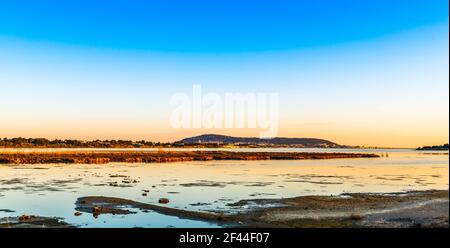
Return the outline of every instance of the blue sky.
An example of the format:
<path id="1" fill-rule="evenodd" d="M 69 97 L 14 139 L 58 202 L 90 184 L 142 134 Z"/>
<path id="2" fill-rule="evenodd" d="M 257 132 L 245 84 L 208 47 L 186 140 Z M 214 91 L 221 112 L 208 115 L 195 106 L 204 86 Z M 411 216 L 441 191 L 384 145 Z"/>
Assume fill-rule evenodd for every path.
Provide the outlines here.
<path id="1" fill-rule="evenodd" d="M 327 138 L 342 144 L 390 146 L 414 146 L 448 142 L 448 59 L 449 22 L 448 1 L 383 1 L 332 1 L 174 1 L 18 1 L 0 2 L 0 108 L 3 118 L 0 124 L 0 136 L 11 137 L 15 136 L 61 138 L 109 138 L 171 140 L 200 133 L 205 130 L 175 130 L 168 128 L 169 99 L 172 94 L 180 91 L 189 92 L 193 84 L 201 84 L 206 91 L 224 92 L 237 91 L 241 92 L 262 91 L 280 93 L 280 136 Z M 207 130 L 233 135 L 257 135 L 248 130 Z"/>
<path id="2" fill-rule="evenodd" d="M 140 49 L 148 51 L 194 52 L 220 53 L 295 49 L 370 39 L 438 22 L 448 20 L 448 0 L 402 0 L 390 1 L 386 0 L 368 1 L 340 0 L 292 1 L 197 1 L 172 1 L 89 1 L 85 0 L 73 1 L 19 1 L 3 1 L 0 5 L 0 33 L 4 36 L 18 37 L 29 40 L 44 41 L 118 49 Z"/>

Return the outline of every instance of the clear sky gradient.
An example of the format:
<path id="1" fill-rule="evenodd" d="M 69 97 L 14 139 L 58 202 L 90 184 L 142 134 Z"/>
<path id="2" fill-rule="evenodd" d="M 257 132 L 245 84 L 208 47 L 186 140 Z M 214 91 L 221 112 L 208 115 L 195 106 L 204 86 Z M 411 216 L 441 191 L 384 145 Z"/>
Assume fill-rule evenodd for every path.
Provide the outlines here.
<path id="1" fill-rule="evenodd" d="M 449 105 L 449 25 L 448 0 L 354 1 L 350 0 L 284 1 L 190 1 L 0 1 L 0 137 L 31 137 L 97 139 L 145 139 L 159 141 L 171 141 L 187 136 L 210 132 L 232 135 L 257 136 L 259 131 L 244 129 L 220 130 L 172 129 L 169 124 L 170 96 L 177 92 L 190 92 L 192 84 L 201 84 L 204 91 L 225 92 L 246 92 L 255 91 L 278 92 L 280 96 L 280 136 L 325 138 L 342 144 L 376 146 L 411 147 L 448 143 Z"/>

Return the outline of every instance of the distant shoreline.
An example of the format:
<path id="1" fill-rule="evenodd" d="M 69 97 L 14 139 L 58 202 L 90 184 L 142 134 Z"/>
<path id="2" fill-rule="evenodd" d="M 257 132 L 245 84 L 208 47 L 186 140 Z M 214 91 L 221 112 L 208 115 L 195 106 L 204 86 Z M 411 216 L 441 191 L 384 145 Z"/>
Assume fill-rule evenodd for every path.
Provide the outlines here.
<path id="1" fill-rule="evenodd" d="M 152 148 L 156 149 L 161 148 L 297 148 L 344 149 L 421 149 L 414 147 L 386 147 L 341 145 L 327 140 L 314 138 L 296 138 L 278 137 L 270 139 L 261 139 L 253 137 L 236 137 L 212 134 L 207 134 L 183 139 L 178 141 L 170 142 L 156 142 L 144 140 L 135 141 L 131 140 L 90 140 L 54 139 L 52 140 L 44 138 L 24 138 L 20 137 L 14 138 L 0 138 L 0 149 L 63 149 L 95 149 L 97 148 L 104 149 L 110 148 L 115 149 L 127 149 Z"/>
<path id="2" fill-rule="evenodd" d="M 78 151 L 63 151 L 43 153 L 23 152 L 0 152 L 0 164 L 54 164 L 58 163 L 73 164 L 103 164 L 116 162 L 131 163 L 156 163 L 171 162 L 194 161 L 231 160 L 293 160 L 316 159 L 356 158 L 378 158 L 380 155 L 361 153 L 318 153 L 296 152 L 242 152 L 220 151 L 152 151 L 145 152 L 143 151 L 98 151 L 94 152 Z"/>
<path id="3" fill-rule="evenodd" d="M 443 144 L 445 145 L 433 146 L 426 146 L 417 148 L 416 150 L 423 151 L 448 151 L 449 149 L 449 144 Z"/>

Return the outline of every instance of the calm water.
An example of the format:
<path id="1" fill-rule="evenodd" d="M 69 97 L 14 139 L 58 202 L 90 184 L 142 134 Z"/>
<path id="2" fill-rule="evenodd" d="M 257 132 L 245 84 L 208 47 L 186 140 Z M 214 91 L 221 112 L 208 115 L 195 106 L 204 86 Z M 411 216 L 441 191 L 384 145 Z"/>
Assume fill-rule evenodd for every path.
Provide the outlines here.
<path id="1" fill-rule="evenodd" d="M 78 217 L 74 216 L 75 203 L 78 197 L 87 196 L 102 196 L 119 197 L 157 205 L 160 197 L 170 198 L 168 207 L 204 211 L 245 211 L 246 208 L 233 208 L 226 205 L 244 199 L 277 198 L 307 195 L 335 195 L 347 192 L 380 192 L 384 193 L 414 190 L 441 189 L 449 189 L 449 158 L 447 152 L 426 152 L 403 149 L 369 150 L 346 149 L 240 149 L 237 151 L 276 151 L 361 152 L 383 154 L 389 157 L 375 158 L 284 161 L 220 161 L 149 164 L 130 164 L 120 163 L 101 165 L 0 165 L 0 218 L 28 214 L 52 217 L 61 217 L 67 222 L 82 227 L 217 227 L 212 224 L 163 215 L 152 212 L 144 213 L 134 209 L 138 213 L 127 215 L 100 215 L 97 219 L 86 213 Z M 147 196 L 142 196 L 143 190 L 150 190 Z M 41 152 L 50 152 L 55 150 L 49 149 L 40 149 Z M 22 151 L 36 151 L 37 149 L 22 149 Z M 122 182 L 126 176 L 131 183 Z M 119 187 L 109 186 L 116 181 Z"/>

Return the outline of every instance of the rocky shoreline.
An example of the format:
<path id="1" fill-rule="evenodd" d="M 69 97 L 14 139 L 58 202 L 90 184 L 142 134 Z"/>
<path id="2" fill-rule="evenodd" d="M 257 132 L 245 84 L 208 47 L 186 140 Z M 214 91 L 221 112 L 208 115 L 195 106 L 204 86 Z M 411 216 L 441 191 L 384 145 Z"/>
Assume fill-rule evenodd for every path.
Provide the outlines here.
<path id="1" fill-rule="evenodd" d="M 66 151 L 44 152 L 0 152 L 0 164 L 53 164 L 57 163 L 74 164 L 103 164 L 115 162 L 132 163 L 154 163 L 171 162 L 194 161 L 231 160 L 291 160 L 314 159 L 360 158 L 376 158 L 380 155 L 361 153 L 328 153 L 288 152 L 242 152 L 220 151 L 154 151 L 125 151 L 127 152 L 119 151 Z"/>

